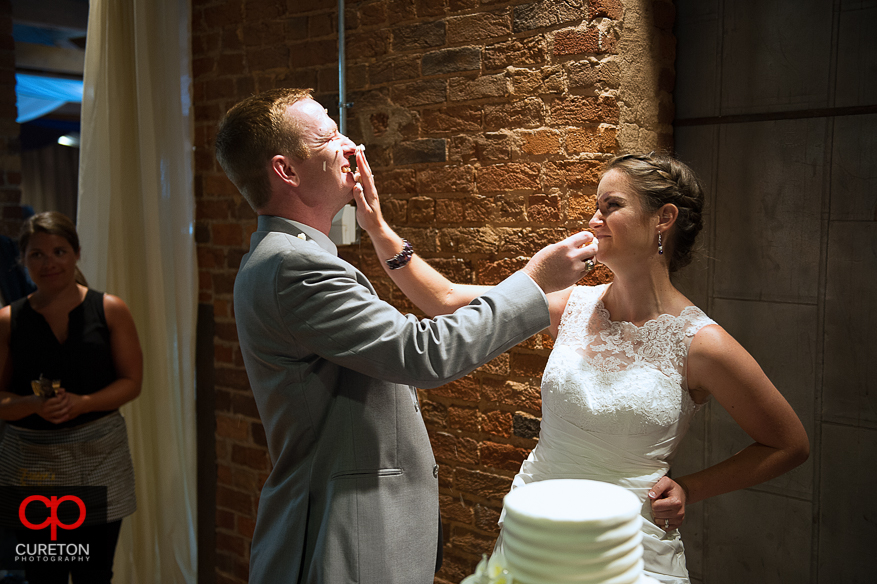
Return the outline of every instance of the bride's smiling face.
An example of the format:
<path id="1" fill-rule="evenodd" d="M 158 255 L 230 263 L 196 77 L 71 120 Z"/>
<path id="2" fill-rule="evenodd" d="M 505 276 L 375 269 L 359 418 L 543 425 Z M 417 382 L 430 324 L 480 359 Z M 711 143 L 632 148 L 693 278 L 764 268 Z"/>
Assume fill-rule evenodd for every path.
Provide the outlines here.
<path id="1" fill-rule="evenodd" d="M 606 173 L 599 183 L 597 195 L 597 209 L 588 224 L 598 241 L 598 251 L 595 259 L 611 268 L 613 265 L 644 260 L 657 252 L 656 236 L 657 215 L 647 213 L 641 196 L 631 188 L 623 173 L 615 169 Z"/>

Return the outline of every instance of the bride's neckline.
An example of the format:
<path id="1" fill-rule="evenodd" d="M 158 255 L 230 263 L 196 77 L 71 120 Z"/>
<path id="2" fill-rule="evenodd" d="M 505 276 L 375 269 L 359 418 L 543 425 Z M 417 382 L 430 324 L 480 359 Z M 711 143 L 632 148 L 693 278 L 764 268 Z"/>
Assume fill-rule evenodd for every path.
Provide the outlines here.
<path id="1" fill-rule="evenodd" d="M 698 307 L 692 304 L 685 306 L 677 316 L 669 313 L 662 313 L 652 318 L 648 319 L 639 325 L 633 322 L 625 320 L 614 320 L 603 302 L 603 298 L 608 288 L 608 284 L 603 284 L 597 298 L 596 307 L 598 312 L 605 321 L 614 326 L 620 326 L 625 325 L 637 329 L 641 329 L 646 327 L 653 323 L 663 322 L 680 319 L 700 310 Z"/>

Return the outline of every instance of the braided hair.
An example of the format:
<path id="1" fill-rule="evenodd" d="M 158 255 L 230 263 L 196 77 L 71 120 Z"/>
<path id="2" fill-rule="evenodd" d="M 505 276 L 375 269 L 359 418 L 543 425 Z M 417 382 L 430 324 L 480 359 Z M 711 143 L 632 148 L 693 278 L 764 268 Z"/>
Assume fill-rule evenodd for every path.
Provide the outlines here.
<path id="1" fill-rule="evenodd" d="M 678 208 L 679 212 L 673 228 L 666 234 L 672 254 L 669 263 L 669 271 L 674 272 L 690 263 L 692 259 L 692 249 L 698 234 L 703 226 L 702 215 L 704 203 L 704 195 L 700 182 L 695 174 L 688 166 L 672 157 L 652 152 L 646 155 L 640 154 L 629 154 L 616 157 L 609 161 L 602 174 L 618 169 L 624 175 L 629 185 L 640 195 L 648 212 L 657 212 L 664 204 L 673 204 Z"/>

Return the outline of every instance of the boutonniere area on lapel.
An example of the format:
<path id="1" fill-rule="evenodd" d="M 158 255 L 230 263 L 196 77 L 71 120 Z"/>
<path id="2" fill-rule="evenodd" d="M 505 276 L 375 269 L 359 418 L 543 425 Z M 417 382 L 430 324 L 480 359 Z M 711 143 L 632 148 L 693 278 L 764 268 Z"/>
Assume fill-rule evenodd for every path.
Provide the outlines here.
<path id="1" fill-rule="evenodd" d="M 300 239 L 304 241 L 308 241 L 308 240 L 307 236 L 303 233 L 300 233 L 296 236 Z"/>

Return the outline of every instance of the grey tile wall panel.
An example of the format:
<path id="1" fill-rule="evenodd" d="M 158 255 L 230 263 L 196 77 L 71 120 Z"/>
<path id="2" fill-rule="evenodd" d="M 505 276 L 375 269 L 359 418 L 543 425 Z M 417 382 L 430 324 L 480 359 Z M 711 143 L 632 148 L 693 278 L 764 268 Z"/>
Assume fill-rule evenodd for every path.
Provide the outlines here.
<path id="1" fill-rule="evenodd" d="M 715 209 L 714 294 L 718 297 L 789 302 L 816 303 L 818 289 L 820 231 L 825 169 L 826 118 L 807 119 L 723 125 L 720 134 L 718 184 Z"/>
<path id="2" fill-rule="evenodd" d="M 841 0 L 837 49 L 837 76 L 834 105 L 838 107 L 877 105 L 877 28 L 877 0 Z"/>
<path id="3" fill-rule="evenodd" d="M 834 120 L 833 145 L 831 175 L 831 220 L 877 221 L 877 114 L 839 117 Z M 877 44 L 877 32 L 875 32 L 875 44 Z"/>
<path id="4" fill-rule="evenodd" d="M 877 480 L 877 430 L 824 424 L 822 434 L 822 463 L 819 514 L 818 577 L 819 583 L 859 583 L 874 582 L 876 573 L 874 563 L 874 544 L 877 539 L 877 501 L 871 492 Z"/>
<path id="5" fill-rule="evenodd" d="M 810 502 L 766 493 L 744 490 L 716 497 L 707 501 L 709 547 L 706 558 L 704 581 L 710 584 L 738 584 L 747 583 L 772 584 L 811 583 L 810 569 L 812 511 Z"/>
<path id="6" fill-rule="evenodd" d="M 821 0 L 800 0 L 793 2 L 766 2 L 758 0 L 736 0 L 724 3 L 721 113 L 725 115 L 785 111 L 829 107 L 831 94 L 831 74 L 832 2 Z"/>
<path id="7" fill-rule="evenodd" d="M 825 306 L 825 329 L 823 411 L 823 419 L 843 423 L 877 428 L 877 312 L 877 222 L 831 222 L 829 231 L 828 266 Z"/>

